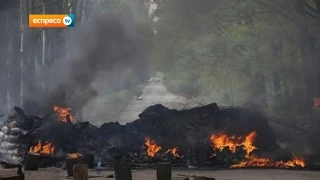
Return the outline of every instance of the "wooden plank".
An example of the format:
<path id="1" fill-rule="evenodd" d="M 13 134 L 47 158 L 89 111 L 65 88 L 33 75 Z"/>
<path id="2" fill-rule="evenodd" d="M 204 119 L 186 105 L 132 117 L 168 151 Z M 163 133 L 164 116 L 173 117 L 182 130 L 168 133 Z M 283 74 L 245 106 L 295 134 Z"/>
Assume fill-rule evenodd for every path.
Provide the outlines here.
<path id="1" fill-rule="evenodd" d="M 195 180 L 215 180 L 215 178 L 212 178 L 203 176 L 199 176 L 191 175 L 193 176 L 181 174 L 176 174 L 179 176 L 184 176 L 186 180 L 190 179 Z"/>
<path id="2" fill-rule="evenodd" d="M 88 180 L 88 166 L 85 164 L 76 164 L 78 165 L 74 165 L 73 170 L 73 174 L 74 180 Z"/>
<path id="3" fill-rule="evenodd" d="M 194 178 L 192 179 L 197 180 L 215 180 L 215 178 L 212 178 L 200 176 L 194 176 Z"/>

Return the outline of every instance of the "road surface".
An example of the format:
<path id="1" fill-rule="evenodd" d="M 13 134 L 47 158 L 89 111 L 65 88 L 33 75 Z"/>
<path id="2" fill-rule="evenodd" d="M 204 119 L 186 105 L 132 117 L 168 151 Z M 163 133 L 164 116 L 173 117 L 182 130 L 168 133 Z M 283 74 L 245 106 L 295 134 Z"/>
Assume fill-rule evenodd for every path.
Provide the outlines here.
<path id="1" fill-rule="evenodd" d="M 186 99 L 173 94 L 173 93 L 168 92 L 164 85 L 160 82 L 150 82 L 149 84 L 144 87 L 142 91 L 141 100 L 133 99 L 123 111 L 119 116 L 119 123 L 124 124 L 131 122 L 139 118 L 138 115 L 143 112 L 146 108 L 152 105 L 158 104 L 162 104 L 166 107 L 174 109 L 182 109 L 186 103 Z"/>
<path id="2" fill-rule="evenodd" d="M 181 180 L 185 178 L 178 175 L 203 176 L 216 178 L 216 180 L 320 180 L 320 171 L 291 170 L 275 169 L 255 169 L 247 170 L 243 169 L 235 170 L 195 170 L 173 170 L 172 175 L 172 180 Z M 67 173 L 66 170 L 53 168 L 46 169 L 41 169 L 37 171 L 25 171 L 25 178 L 28 180 L 67 180 L 73 178 L 66 177 Z M 139 169 L 132 172 L 133 180 L 156 180 L 156 170 L 152 169 Z M 90 179 L 97 180 L 115 180 L 115 178 L 106 178 L 115 173 L 111 171 L 104 171 L 99 175 L 93 170 L 89 170 L 89 175 Z M 0 177 L 3 176 L 5 177 L 15 173 L 17 169 L 11 170 L 0 170 Z"/>

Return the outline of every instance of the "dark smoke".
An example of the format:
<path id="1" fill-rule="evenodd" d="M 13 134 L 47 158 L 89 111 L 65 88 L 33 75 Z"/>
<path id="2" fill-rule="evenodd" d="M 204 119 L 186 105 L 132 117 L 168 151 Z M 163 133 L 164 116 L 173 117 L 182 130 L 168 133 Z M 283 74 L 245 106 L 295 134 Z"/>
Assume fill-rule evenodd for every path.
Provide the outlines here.
<path id="1" fill-rule="evenodd" d="M 90 100 L 124 88 L 129 88 L 144 81 L 147 77 L 148 72 L 148 68 L 145 57 L 145 51 L 142 46 L 143 41 L 137 37 L 140 37 L 139 27 L 129 15 L 108 14 L 104 14 L 91 18 L 82 24 L 76 24 L 75 29 L 66 29 L 66 42 L 65 51 L 66 55 L 64 59 L 58 60 L 52 64 L 45 76 L 46 80 L 47 94 L 43 102 L 38 103 L 45 106 L 46 111 L 54 105 L 66 105 L 78 110 L 84 107 Z"/>

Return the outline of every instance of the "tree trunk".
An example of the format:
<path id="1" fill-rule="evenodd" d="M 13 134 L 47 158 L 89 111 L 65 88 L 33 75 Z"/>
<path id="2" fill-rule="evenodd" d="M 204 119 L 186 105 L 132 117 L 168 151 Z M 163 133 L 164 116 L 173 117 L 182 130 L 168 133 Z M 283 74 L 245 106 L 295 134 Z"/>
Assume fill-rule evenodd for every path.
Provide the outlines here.
<path id="1" fill-rule="evenodd" d="M 11 35 L 9 35 L 9 39 L 8 44 L 6 51 L 6 60 L 7 76 L 6 92 L 6 96 L 7 112 L 8 110 L 8 113 L 11 108 L 11 93 L 10 89 L 11 83 L 10 66 L 11 62 L 11 55 L 10 50 L 12 47 L 12 43 L 13 39 L 12 39 Z M 8 28 L 8 23 L 10 18 L 8 16 L 7 18 L 7 26 Z"/>
<path id="2" fill-rule="evenodd" d="M 75 18 L 78 19 L 78 6 L 79 0 L 72 0 L 71 9 L 70 13 L 74 14 Z"/>
<path id="3" fill-rule="evenodd" d="M 22 107 L 23 109 L 24 101 L 24 65 L 24 40 L 25 30 L 24 23 L 26 12 L 26 5 L 25 0 L 21 0 L 20 3 L 20 107 Z"/>
<path id="4" fill-rule="evenodd" d="M 68 2 L 68 12 L 71 13 L 73 12 L 73 7 L 74 3 L 77 3 L 73 0 L 69 1 Z"/>
<path id="5" fill-rule="evenodd" d="M 42 32 L 41 38 L 42 40 L 42 46 L 41 63 L 41 72 L 43 73 L 45 71 L 46 59 L 46 32 L 44 28 L 43 28 L 41 32 Z M 41 83 L 42 85 L 42 95 L 46 94 L 45 93 L 46 85 L 45 86 L 45 81 L 44 76 Z M 42 1 L 42 13 L 45 14 L 45 7 L 46 9 L 44 1 Z"/>
<path id="6" fill-rule="evenodd" d="M 86 18 L 90 17 L 90 16 L 92 13 L 93 6 L 93 2 L 92 1 L 88 1 L 86 0 L 86 2 L 84 6 L 84 17 Z"/>
<path id="7" fill-rule="evenodd" d="M 85 5 L 85 1 L 87 0 L 80 0 L 78 5 L 79 9 L 78 7 L 78 12 L 76 18 L 77 21 L 81 23 L 83 20 L 83 12 Z"/>

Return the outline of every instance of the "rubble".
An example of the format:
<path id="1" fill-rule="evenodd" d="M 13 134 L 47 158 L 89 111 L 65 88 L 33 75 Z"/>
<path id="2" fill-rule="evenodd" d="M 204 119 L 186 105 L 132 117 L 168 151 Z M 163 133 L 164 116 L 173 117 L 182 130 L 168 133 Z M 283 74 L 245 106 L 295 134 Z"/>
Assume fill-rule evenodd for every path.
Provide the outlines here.
<path id="1" fill-rule="evenodd" d="M 122 125 L 117 122 L 104 123 L 101 127 L 96 127 L 88 122 L 66 122 L 57 120 L 57 116 L 48 116 L 39 123 L 39 119 L 34 120 L 34 133 L 33 146 L 40 140 L 48 141 L 53 143 L 55 147 L 55 151 L 54 156 L 57 161 L 65 161 L 66 153 L 71 153 L 94 154 L 95 162 L 100 161 L 107 166 L 113 162 L 113 157 L 119 155 L 124 157 L 130 161 L 133 165 L 142 166 L 146 166 L 160 162 L 170 162 L 174 165 L 197 166 L 210 166 L 229 167 L 244 160 L 245 154 L 243 150 L 238 150 L 233 153 L 227 148 L 223 149 L 213 157 L 214 149 L 210 138 L 214 132 L 222 131 L 228 135 L 242 138 L 255 131 L 257 135 L 254 140 L 255 149 L 254 154 L 260 157 L 269 158 L 273 160 L 289 160 L 293 157 L 290 152 L 278 146 L 273 130 L 270 127 L 266 118 L 261 114 L 237 107 L 228 107 L 220 108 L 214 103 L 208 105 L 187 110 L 177 111 L 179 110 L 169 109 L 160 104 L 149 107 L 139 115 L 139 119 L 125 125 Z M 152 149 L 148 149 L 152 140 L 158 147 L 153 155 L 149 155 Z M 150 142 L 146 143 L 148 137 Z"/>

